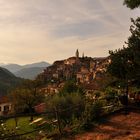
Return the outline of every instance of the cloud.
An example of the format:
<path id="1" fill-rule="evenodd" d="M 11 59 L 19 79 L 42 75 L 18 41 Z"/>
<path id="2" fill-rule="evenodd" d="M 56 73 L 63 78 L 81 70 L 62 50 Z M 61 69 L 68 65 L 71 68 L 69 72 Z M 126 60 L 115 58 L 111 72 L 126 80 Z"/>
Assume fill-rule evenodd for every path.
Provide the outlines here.
<path id="1" fill-rule="evenodd" d="M 35 62 L 44 60 L 52 62 L 58 59 L 63 59 L 74 55 L 76 49 L 79 48 L 80 51 L 90 56 L 104 56 L 108 55 L 108 50 L 113 49 L 119 48 L 123 45 L 129 34 L 130 17 L 136 17 L 140 12 L 136 10 L 131 11 L 122 5 L 122 0 L 116 0 L 118 1 L 111 0 L 105 1 L 107 0 L 29 0 L 1 0 L 0 3 L 0 50 L 1 54 L 0 58 L 1 62 L 12 63 L 18 63 L 22 64 Z"/>

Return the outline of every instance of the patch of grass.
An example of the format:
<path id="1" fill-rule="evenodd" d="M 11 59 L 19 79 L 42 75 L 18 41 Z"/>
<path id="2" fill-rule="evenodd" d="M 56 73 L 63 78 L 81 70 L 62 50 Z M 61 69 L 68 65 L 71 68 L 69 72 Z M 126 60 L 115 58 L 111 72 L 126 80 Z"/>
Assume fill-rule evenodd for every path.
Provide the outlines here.
<path id="1" fill-rule="evenodd" d="M 35 127 L 35 125 L 30 125 L 30 120 L 29 122 L 30 118 L 31 117 L 20 117 L 18 118 L 17 119 L 17 123 L 18 129 L 16 129 L 16 125 L 15 120 L 14 118 L 9 119 L 5 122 L 6 128 L 10 131 L 14 131 L 18 134 L 22 134 L 27 132 L 31 132 L 31 131 L 35 130 L 36 125 Z M 33 136 L 36 134 L 34 133 L 30 133 L 32 134 L 28 134 L 28 136 Z M 37 117 L 34 117 L 34 119 L 37 119 Z"/>

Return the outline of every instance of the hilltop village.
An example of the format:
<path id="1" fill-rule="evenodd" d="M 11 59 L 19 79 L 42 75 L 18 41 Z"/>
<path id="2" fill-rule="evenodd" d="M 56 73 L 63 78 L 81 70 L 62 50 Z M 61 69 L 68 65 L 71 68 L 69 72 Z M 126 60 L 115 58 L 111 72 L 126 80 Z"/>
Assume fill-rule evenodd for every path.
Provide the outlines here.
<path id="1" fill-rule="evenodd" d="M 84 52 L 81 57 L 80 57 L 78 49 L 77 49 L 74 56 L 64 60 L 56 61 L 50 66 L 45 68 L 44 71 L 37 76 L 36 80 L 39 80 L 39 84 L 42 86 L 39 86 L 39 91 L 47 96 L 50 95 L 54 95 L 55 93 L 59 93 L 59 92 L 65 84 L 67 81 L 71 81 L 79 85 L 85 90 L 86 94 L 90 96 L 90 94 L 94 92 L 96 90 L 98 90 L 104 85 L 102 81 L 106 80 L 107 79 L 108 80 L 106 75 L 107 67 L 107 66 L 110 62 L 110 61 L 109 57 L 105 57 L 93 58 L 85 56 L 84 57 Z M 0 115 L 9 114 L 12 109 L 12 104 L 10 100 L 9 100 L 7 96 L 5 96 L 0 98 Z M 40 106 L 38 107 L 37 105 L 37 109 L 39 108 L 40 111 Z M 43 102 L 43 106 L 44 108 L 44 104 Z M 41 106 L 42 108 L 42 103 Z"/>
<path id="2" fill-rule="evenodd" d="M 100 80 L 104 78 L 107 66 L 110 62 L 109 58 L 107 57 L 93 58 L 85 56 L 84 57 L 84 52 L 82 56 L 83 57 L 80 57 L 78 49 L 77 49 L 74 57 L 70 57 L 70 58 L 64 60 L 56 61 L 50 66 L 45 69 L 44 70 L 37 78 L 42 79 L 46 84 L 46 85 L 43 89 L 44 92 L 48 94 L 49 93 L 57 93 L 63 86 L 65 82 L 71 80 L 75 81 L 78 85 L 83 85 L 86 90 L 94 90 L 98 88 L 98 86 L 95 82 L 95 80 Z"/>

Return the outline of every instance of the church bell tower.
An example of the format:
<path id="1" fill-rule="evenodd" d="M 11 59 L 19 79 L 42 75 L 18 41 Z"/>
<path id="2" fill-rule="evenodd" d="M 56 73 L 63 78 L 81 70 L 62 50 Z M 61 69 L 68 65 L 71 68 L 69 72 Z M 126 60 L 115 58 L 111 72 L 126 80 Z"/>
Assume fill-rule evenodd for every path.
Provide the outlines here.
<path id="1" fill-rule="evenodd" d="M 79 52 L 77 48 L 76 53 L 76 58 L 79 58 Z"/>

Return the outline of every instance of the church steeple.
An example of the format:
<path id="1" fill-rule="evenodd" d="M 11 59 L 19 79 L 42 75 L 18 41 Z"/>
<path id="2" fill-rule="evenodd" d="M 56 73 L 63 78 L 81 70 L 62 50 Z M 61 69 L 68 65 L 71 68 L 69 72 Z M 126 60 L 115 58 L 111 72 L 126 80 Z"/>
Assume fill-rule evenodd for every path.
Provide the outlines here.
<path id="1" fill-rule="evenodd" d="M 84 53 L 83 51 L 82 58 L 84 58 Z"/>
<path id="2" fill-rule="evenodd" d="M 76 58 L 79 58 L 79 52 L 77 48 L 76 53 Z"/>

